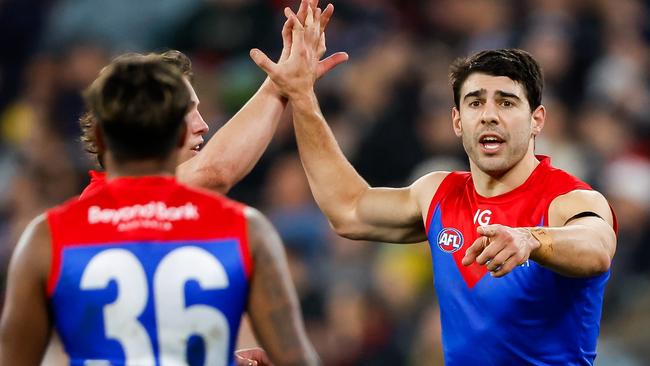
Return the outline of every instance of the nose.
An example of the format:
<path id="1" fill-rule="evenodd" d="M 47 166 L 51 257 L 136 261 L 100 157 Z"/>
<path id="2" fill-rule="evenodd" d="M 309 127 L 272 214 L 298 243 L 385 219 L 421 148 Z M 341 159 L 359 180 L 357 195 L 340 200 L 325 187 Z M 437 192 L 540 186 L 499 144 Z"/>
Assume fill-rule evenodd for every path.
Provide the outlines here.
<path id="1" fill-rule="evenodd" d="M 498 124 L 499 120 L 498 116 L 497 107 L 495 103 L 489 101 L 484 104 L 483 111 L 481 118 L 481 123 L 484 124 Z"/>
<path id="2" fill-rule="evenodd" d="M 200 113 L 197 112 L 192 120 L 191 126 L 193 135 L 194 134 L 203 135 L 209 131 L 209 127 L 205 121 L 204 120 Z"/>

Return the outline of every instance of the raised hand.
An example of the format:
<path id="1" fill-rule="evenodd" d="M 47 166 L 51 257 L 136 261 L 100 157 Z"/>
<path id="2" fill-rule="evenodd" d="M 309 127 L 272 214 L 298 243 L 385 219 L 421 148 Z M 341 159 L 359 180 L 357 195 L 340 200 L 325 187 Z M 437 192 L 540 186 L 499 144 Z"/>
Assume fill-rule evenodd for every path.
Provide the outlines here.
<path id="1" fill-rule="evenodd" d="M 285 15 L 287 19 L 282 29 L 283 51 L 277 64 L 272 62 L 263 52 L 257 49 L 251 50 L 251 56 L 258 66 L 266 72 L 285 96 L 289 95 L 289 80 L 292 84 L 297 80 L 289 75 L 293 72 L 294 77 L 297 70 L 301 70 L 306 78 L 301 78 L 302 86 L 298 90 L 306 90 L 313 87 L 313 82 L 333 68 L 348 59 L 348 55 L 343 52 L 336 53 L 323 60 L 319 61 L 326 51 L 324 31 L 335 9 L 330 3 L 323 12 L 317 6 L 317 0 L 303 0 L 297 14 L 293 13 L 289 8 L 285 8 Z M 302 63 L 297 62 L 301 57 Z"/>
<path id="2" fill-rule="evenodd" d="M 501 225 L 488 225 L 478 227 L 477 232 L 481 235 L 467 250 L 462 262 L 463 265 L 467 266 L 474 262 L 482 265 L 486 265 L 488 270 L 493 277 L 501 277 L 509 273 L 517 266 L 524 263 L 529 259 L 531 252 L 539 247 L 539 243 L 526 228 L 514 228 Z"/>
<path id="3" fill-rule="evenodd" d="M 326 42 L 325 31 L 334 11 L 334 7 L 332 4 L 328 4 L 321 14 L 321 35 L 318 46 L 317 53 L 318 59 L 320 60 L 317 72 L 317 79 L 321 77 L 330 70 L 348 59 L 348 55 L 343 52 L 338 52 L 333 54 L 325 59 L 322 59 L 327 49 Z M 297 18 L 304 27 L 307 14 L 307 10 L 310 6 L 313 12 L 316 12 L 318 0 L 302 0 L 296 16 Z M 288 36 L 286 41 L 284 35 L 285 33 L 283 28 L 283 37 L 284 47 L 283 51 L 287 50 L 287 56 L 291 45 L 291 29 L 288 30 L 287 34 Z M 291 17 L 292 12 L 288 7 L 284 9 L 284 13 L 287 18 L 287 22 Z M 285 22 L 285 26 L 289 24 Z"/>
<path id="4" fill-rule="evenodd" d="M 318 8 L 315 14 L 311 7 L 308 7 L 304 27 L 294 13 L 289 14 L 289 20 L 292 31 L 291 48 L 288 56 L 285 60 L 274 63 L 261 51 L 257 49 L 251 50 L 251 56 L 255 62 L 271 79 L 285 96 L 289 97 L 295 94 L 312 90 L 316 77 L 316 72 L 318 63 L 317 52 L 320 39 L 320 20 L 321 12 Z"/>

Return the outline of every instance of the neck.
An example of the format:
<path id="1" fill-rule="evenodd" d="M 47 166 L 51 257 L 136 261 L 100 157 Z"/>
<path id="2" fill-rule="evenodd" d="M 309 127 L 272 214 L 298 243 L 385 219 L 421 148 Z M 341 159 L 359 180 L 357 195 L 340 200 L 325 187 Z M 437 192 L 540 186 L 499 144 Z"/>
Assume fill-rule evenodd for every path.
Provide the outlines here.
<path id="1" fill-rule="evenodd" d="M 174 176 L 176 167 L 176 155 L 161 160 L 155 159 L 148 159 L 123 162 L 118 163 L 108 155 L 105 157 L 106 169 L 107 175 L 109 179 L 123 177 L 161 176 Z"/>
<path id="2" fill-rule="evenodd" d="M 530 176 L 539 163 L 532 150 L 531 150 L 518 162 L 504 173 L 500 174 L 492 174 L 485 172 L 478 168 L 474 162 L 470 161 L 470 165 L 471 173 L 475 188 L 478 194 L 484 197 L 494 197 L 509 192 L 522 185 Z"/>

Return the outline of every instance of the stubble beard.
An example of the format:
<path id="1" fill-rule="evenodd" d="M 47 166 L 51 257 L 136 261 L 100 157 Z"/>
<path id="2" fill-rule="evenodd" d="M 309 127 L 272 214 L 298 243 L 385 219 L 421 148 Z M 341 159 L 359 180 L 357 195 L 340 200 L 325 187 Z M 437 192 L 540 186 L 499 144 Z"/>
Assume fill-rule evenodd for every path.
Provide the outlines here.
<path id="1" fill-rule="evenodd" d="M 508 142 L 505 147 L 504 151 L 498 155 L 490 156 L 481 154 L 479 144 L 474 142 L 476 139 L 469 141 L 463 136 L 463 146 L 469 158 L 476 166 L 479 170 L 495 178 L 501 177 L 511 170 L 514 166 L 524 158 L 528 149 L 528 144 L 520 144 L 512 145 L 513 140 L 506 136 Z"/>

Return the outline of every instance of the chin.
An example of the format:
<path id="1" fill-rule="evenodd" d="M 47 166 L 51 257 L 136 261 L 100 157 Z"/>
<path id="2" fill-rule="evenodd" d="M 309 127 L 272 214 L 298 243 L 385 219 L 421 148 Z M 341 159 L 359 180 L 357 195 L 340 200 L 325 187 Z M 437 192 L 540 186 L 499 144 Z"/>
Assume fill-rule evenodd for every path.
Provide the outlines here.
<path id="1" fill-rule="evenodd" d="M 506 173 L 506 172 L 513 167 L 504 159 L 499 157 L 482 157 L 477 160 L 477 165 L 481 171 L 486 173 L 491 176 L 500 176 Z"/>

